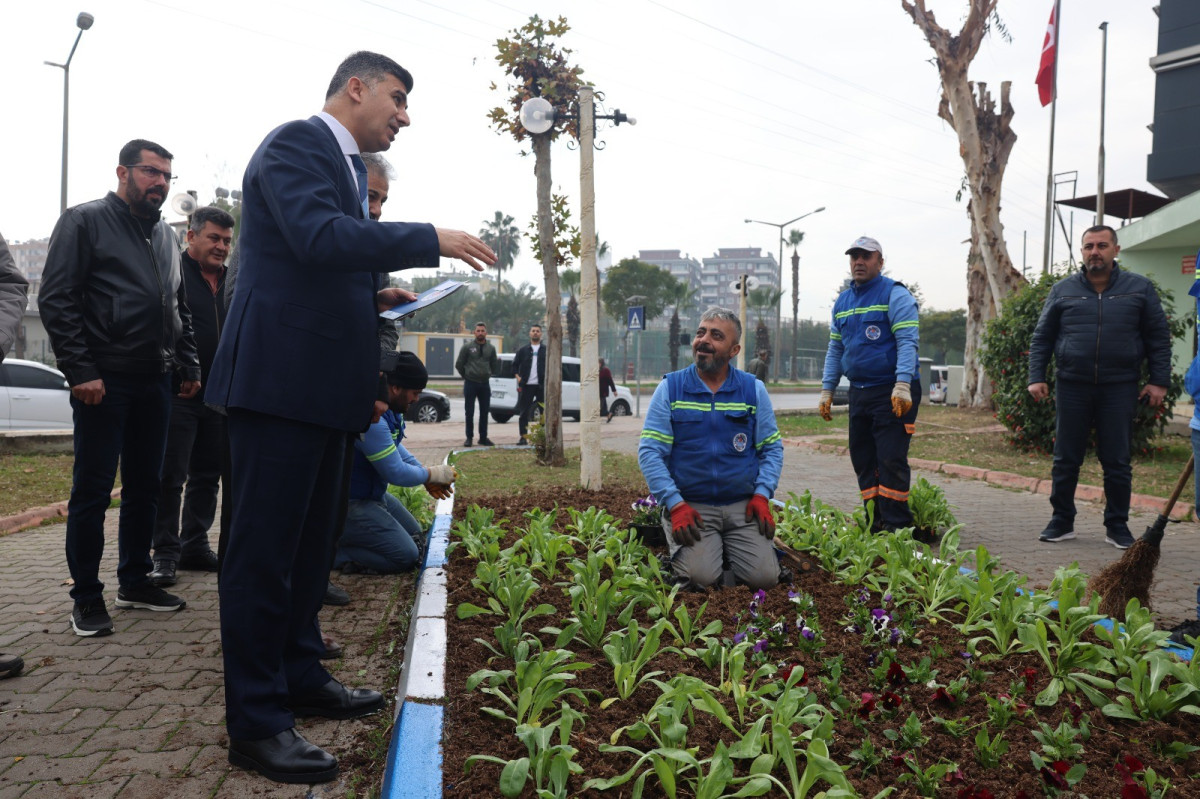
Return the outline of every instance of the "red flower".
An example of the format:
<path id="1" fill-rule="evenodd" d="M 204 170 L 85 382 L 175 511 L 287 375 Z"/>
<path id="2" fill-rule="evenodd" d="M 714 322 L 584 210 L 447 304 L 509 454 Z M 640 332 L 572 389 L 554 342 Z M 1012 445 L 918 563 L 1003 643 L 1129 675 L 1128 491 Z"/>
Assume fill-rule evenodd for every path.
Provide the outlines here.
<path id="1" fill-rule="evenodd" d="M 972 785 L 959 788 L 957 795 L 957 799 L 994 799 L 994 795 L 986 788 L 977 788 Z"/>
<path id="2" fill-rule="evenodd" d="M 1014 797 L 1014 799 L 1033 799 L 1025 789 L 1020 789 Z"/>
<path id="3" fill-rule="evenodd" d="M 934 693 L 930 701 L 933 703 L 941 702 L 950 705 L 956 704 L 956 700 L 947 691 L 945 687 L 938 687 Z"/>
<path id="4" fill-rule="evenodd" d="M 902 697 L 891 691 L 887 691 L 882 694 L 881 699 L 884 705 L 884 709 L 889 711 L 898 709 L 901 705 L 903 701 Z"/>
<path id="5" fill-rule="evenodd" d="M 1070 702 L 1068 705 L 1068 710 L 1072 717 L 1074 723 L 1078 724 L 1083 715 L 1083 711 L 1079 704 L 1075 702 Z"/>
<path id="6" fill-rule="evenodd" d="M 898 686 L 904 684 L 907 680 L 906 676 L 901 666 L 897 662 L 892 662 L 889 667 L 886 677 L 887 681 L 893 686 Z"/>
<path id="7" fill-rule="evenodd" d="M 1040 774 L 1044 782 L 1048 785 L 1061 790 L 1065 790 L 1070 788 L 1065 776 L 1070 769 L 1070 764 L 1063 760 L 1058 760 L 1040 769 Z"/>
<path id="8" fill-rule="evenodd" d="M 1121 794 L 1121 799 L 1149 799 L 1149 795 L 1145 788 L 1133 782 L 1129 782 L 1123 786 Z"/>
<path id="9" fill-rule="evenodd" d="M 1131 755 L 1126 755 L 1123 759 L 1124 764 L 1131 772 L 1136 773 L 1145 771 L 1145 767 L 1143 763 L 1135 757 Z"/>
<path id="10" fill-rule="evenodd" d="M 876 708 L 876 701 L 874 695 L 870 693 L 862 693 L 862 704 L 857 711 L 860 718 L 867 719 Z"/>
<path id="11" fill-rule="evenodd" d="M 947 784 L 952 785 L 961 785 L 965 783 L 965 777 L 961 769 L 956 769 L 952 772 L 947 772 L 944 779 Z"/>
<path id="12" fill-rule="evenodd" d="M 1033 691 L 1033 685 L 1038 673 L 1035 668 L 1029 667 L 1024 670 L 1022 675 L 1025 683 L 1026 691 Z"/>
<path id="13" fill-rule="evenodd" d="M 904 769 L 907 767 L 911 757 L 912 757 L 911 753 L 906 753 L 902 754 L 893 754 L 890 759 L 893 767 L 897 769 Z"/>
<path id="14" fill-rule="evenodd" d="M 784 682 L 788 681 L 794 669 L 801 668 L 800 664 L 790 664 L 780 669 L 780 675 Z M 795 684 L 800 687 L 807 686 L 809 677 L 806 670 L 802 670 L 802 675 Z"/>

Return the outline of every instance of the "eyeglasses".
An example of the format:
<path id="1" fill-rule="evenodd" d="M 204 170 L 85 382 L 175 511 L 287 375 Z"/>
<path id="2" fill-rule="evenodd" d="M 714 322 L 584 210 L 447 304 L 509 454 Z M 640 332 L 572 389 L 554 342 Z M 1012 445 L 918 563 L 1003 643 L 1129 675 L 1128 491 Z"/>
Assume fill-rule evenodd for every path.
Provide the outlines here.
<path id="1" fill-rule="evenodd" d="M 125 167 L 129 169 L 137 169 L 142 171 L 144 175 L 152 179 L 161 177 L 168 183 L 173 182 L 176 177 L 171 172 L 163 171 L 157 168 L 148 165 L 140 164 L 126 164 Z"/>

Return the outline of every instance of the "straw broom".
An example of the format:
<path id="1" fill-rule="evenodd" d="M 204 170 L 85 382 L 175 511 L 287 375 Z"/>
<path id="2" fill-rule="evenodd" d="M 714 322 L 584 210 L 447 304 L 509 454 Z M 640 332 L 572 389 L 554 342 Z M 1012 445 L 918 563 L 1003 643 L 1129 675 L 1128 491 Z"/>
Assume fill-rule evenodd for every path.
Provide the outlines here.
<path id="1" fill-rule="evenodd" d="M 1119 560 L 1106 567 L 1087 582 L 1086 597 L 1089 601 L 1093 593 L 1100 595 L 1099 612 L 1119 621 L 1124 621 L 1125 608 L 1131 598 L 1137 598 L 1143 607 L 1150 609 L 1150 589 L 1154 579 L 1154 571 L 1161 555 L 1160 546 L 1171 511 L 1191 476 L 1194 466 L 1194 457 L 1189 457 L 1184 469 L 1162 512 L 1139 540 L 1128 549 Z"/>

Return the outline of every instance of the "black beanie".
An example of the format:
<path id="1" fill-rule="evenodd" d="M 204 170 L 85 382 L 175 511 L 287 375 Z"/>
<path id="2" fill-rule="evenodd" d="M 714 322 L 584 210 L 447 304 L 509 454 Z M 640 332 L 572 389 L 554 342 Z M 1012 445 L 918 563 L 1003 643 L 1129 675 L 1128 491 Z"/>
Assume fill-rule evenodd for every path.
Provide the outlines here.
<path id="1" fill-rule="evenodd" d="M 383 353 L 381 361 L 381 369 L 384 373 L 388 384 L 402 389 L 424 389 L 428 382 L 428 373 L 426 367 L 414 353 L 407 351 L 392 351 Z"/>

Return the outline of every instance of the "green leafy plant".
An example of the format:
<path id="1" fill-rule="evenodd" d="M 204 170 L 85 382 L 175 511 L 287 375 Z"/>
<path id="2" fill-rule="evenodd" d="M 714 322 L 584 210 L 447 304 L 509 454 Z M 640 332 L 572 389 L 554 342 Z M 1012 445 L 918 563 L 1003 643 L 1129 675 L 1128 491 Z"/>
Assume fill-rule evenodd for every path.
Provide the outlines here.
<path id="1" fill-rule="evenodd" d="M 516 728 L 526 724 L 537 726 L 546 712 L 559 700 L 572 697 L 586 704 L 587 698 L 580 689 L 568 685 L 576 677 L 575 672 L 590 668 L 591 664 L 575 660 L 573 654 L 566 650 L 549 650 L 531 655 L 528 641 L 518 644 L 514 668 L 510 670 L 481 669 L 467 679 L 466 690 L 474 690 L 486 680 L 488 684 L 479 690 L 496 698 L 504 705 L 504 709 L 484 707 L 482 712 L 512 722 Z"/>
<path id="2" fill-rule="evenodd" d="M 910 770 L 898 776 L 897 782 L 903 784 L 911 782 L 918 793 L 924 797 L 936 797 L 947 773 L 957 769 L 956 763 L 937 762 L 922 770 L 915 756 L 911 755 L 903 759 L 904 765 Z"/>
<path id="3" fill-rule="evenodd" d="M 466 759 L 464 771 L 468 771 L 473 764 L 480 761 L 502 764 L 499 787 L 504 797 L 518 797 L 524 792 L 526 784 L 532 779 L 533 787 L 539 799 L 566 799 L 568 795 L 568 779 L 570 775 L 582 773 L 583 767 L 572 760 L 577 750 L 569 744 L 572 728 L 575 722 L 584 720 L 582 714 L 572 709 L 564 702 L 557 720 L 551 725 L 541 727 L 522 724 L 517 727 L 516 736 L 527 748 L 528 756 L 509 761 L 488 755 L 474 755 Z M 557 734 L 558 743 L 553 740 Z"/>
<path id="4" fill-rule="evenodd" d="M 993 769 L 999 766 L 1010 745 L 1004 739 L 1002 730 L 993 737 L 989 736 L 986 725 L 979 728 L 974 740 L 976 760 L 984 769 Z"/>
<path id="5" fill-rule="evenodd" d="M 859 747 L 853 750 L 848 754 L 849 758 L 859 764 L 863 777 L 867 776 L 878 767 L 883 760 L 883 755 L 874 745 L 869 737 L 864 737 Z"/>
<path id="6" fill-rule="evenodd" d="M 913 519 L 914 526 L 919 529 L 937 533 L 946 531 L 958 524 L 942 487 L 933 484 L 923 477 L 919 477 L 910 488 L 908 503 Z"/>
<path id="7" fill-rule="evenodd" d="M 1116 688 L 1126 694 L 1115 697 L 1116 701 L 1102 705 L 1102 713 L 1106 716 L 1131 720 L 1154 719 L 1164 719 L 1179 711 L 1200 716 L 1200 708 L 1196 704 L 1198 700 L 1193 687 L 1185 683 L 1176 683 L 1168 687 L 1162 684 L 1173 672 L 1171 656 L 1161 651 L 1155 651 L 1141 657 L 1125 657 L 1123 661 L 1127 675 L 1116 680 Z"/>
<path id="8" fill-rule="evenodd" d="M 897 729 L 886 729 L 883 734 L 901 750 L 912 750 L 920 748 L 930 739 L 924 734 L 921 722 L 915 712 L 911 712 L 902 725 Z"/>
<path id="9" fill-rule="evenodd" d="M 661 638 L 666 628 L 666 621 L 661 619 L 648 629 L 642 630 L 634 620 L 630 621 L 626 630 L 613 632 L 603 647 L 604 655 L 613 668 L 616 691 L 619 699 L 627 699 L 646 681 L 662 673 L 658 671 L 642 672 L 649 661 L 659 654 Z M 602 709 L 613 703 L 616 698 L 608 698 L 599 703 Z"/>
<path id="10" fill-rule="evenodd" d="M 1090 729 L 1085 716 L 1081 716 L 1076 727 L 1066 713 L 1055 728 L 1044 722 L 1038 722 L 1039 729 L 1030 731 L 1042 746 L 1043 753 L 1052 761 L 1070 761 L 1078 759 L 1084 749 L 1083 742 L 1090 738 Z"/>

